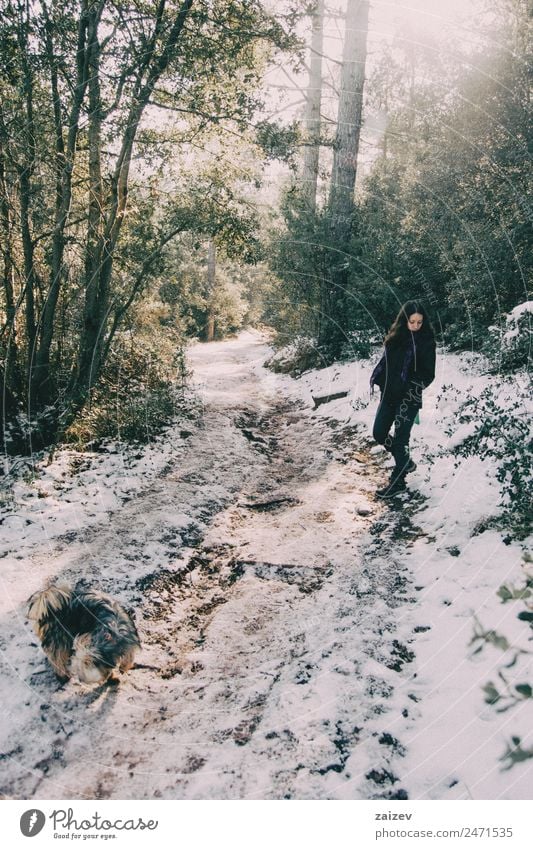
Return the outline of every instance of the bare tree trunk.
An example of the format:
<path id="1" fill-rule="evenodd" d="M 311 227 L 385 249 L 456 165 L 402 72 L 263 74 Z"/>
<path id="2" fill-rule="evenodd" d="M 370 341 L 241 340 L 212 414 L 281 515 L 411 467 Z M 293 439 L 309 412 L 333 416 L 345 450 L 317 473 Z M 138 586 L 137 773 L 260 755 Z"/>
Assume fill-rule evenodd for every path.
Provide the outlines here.
<path id="1" fill-rule="evenodd" d="M 1 199 L 0 204 L 2 233 L 3 281 L 6 321 L 1 333 L 6 339 L 5 381 L 18 394 L 22 388 L 19 384 L 17 365 L 18 360 L 16 322 L 15 285 L 15 273 L 13 258 L 12 233 L 13 227 L 9 188 L 5 161 L 2 147 L 0 145 L 0 189 Z"/>
<path id="2" fill-rule="evenodd" d="M 324 0 L 317 0 L 312 15 L 312 31 L 309 78 L 306 103 L 305 118 L 304 160 L 302 174 L 302 194 L 309 209 L 314 212 L 316 208 L 317 183 L 319 166 L 321 123 L 322 65 L 323 36 Z"/>
<path id="3" fill-rule="evenodd" d="M 104 200 L 101 167 L 101 147 L 102 107 L 100 87 L 100 45 L 98 37 L 98 29 L 103 3 L 99 9 L 92 7 L 89 12 L 88 35 L 87 39 L 89 80 L 88 85 L 89 116 L 88 127 L 89 196 L 86 251 L 85 256 L 85 298 L 83 324 L 79 360 L 79 372 L 84 390 L 90 390 L 94 375 L 99 376 L 104 327 L 108 308 L 108 289 L 107 282 L 102 286 L 102 271 L 104 250 L 103 219 Z"/>
<path id="4" fill-rule="evenodd" d="M 215 309 L 214 300 L 216 281 L 216 247 L 213 239 L 210 239 L 208 247 L 207 274 L 208 284 L 208 310 L 206 326 L 206 341 L 210 342 L 214 340 L 215 330 Z"/>
<path id="5" fill-rule="evenodd" d="M 348 296 L 349 272 L 349 244 L 353 229 L 354 197 L 361 126 L 368 26 L 369 0 L 348 0 L 336 137 L 329 200 L 333 254 L 327 277 L 323 282 L 323 300 L 325 315 L 321 325 L 319 345 L 329 352 L 329 359 L 335 359 L 340 355 L 346 338 L 350 304 Z"/>
<path id="6" fill-rule="evenodd" d="M 369 4 L 368 0 L 348 0 L 341 81 L 336 138 L 334 148 L 334 156 L 329 203 L 333 218 L 338 220 L 342 230 L 346 230 L 353 208 L 361 125 L 367 43 Z"/>
<path id="7" fill-rule="evenodd" d="M 32 236 L 31 219 L 32 179 L 35 166 L 35 132 L 33 106 L 34 89 L 32 72 L 27 54 L 28 50 L 28 17 L 24 21 L 21 16 L 18 29 L 18 43 L 23 56 L 22 65 L 23 71 L 22 92 L 25 108 L 25 117 L 22 140 L 23 152 L 22 160 L 18 167 L 20 191 L 20 223 L 24 261 L 25 285 L 25 309 L 27 348 L 28 353 L 27 364 L 27 372 L 28 386 L 31 382 L 37 332 L 35 308 L 35 298 L 37 279 L 34 254 L 34 245 Z M 34 399 L 30 392 L 29 406 L 32 410 Z M 28 8 L 25 15 L 29 14 Z"/>
<path id="8" fill-rule="evenodd" d="M 78 28 L 77 61 L 77 71 L 65 143 L 61 114 L 62 110 L 57 81 L 57 62 L 55 58 L 51 33 L 53 28 L 47 25 L 46 53 L 50 71 L 55 131 L 56 199 L 54 227 L 52 239 L 50 283 L 41 316 L 39 345 L 36 352 L 32 383 L 32 395 L 42 405 L 53 401 L 51 382 L 49 378 L 50 366 L 50 354 L 54 331 L 55 315 L 64 275 L 63 262 L 65 243 L 65 229 L 67 224 L 72 198 L 72 179 L 82 103 L 85 96 L 89 77 L 87 39 L 88 15 L 88 0 L 84 0 Z M 101 5 L 99 11 L 93 14 L 101 14 Z"/>

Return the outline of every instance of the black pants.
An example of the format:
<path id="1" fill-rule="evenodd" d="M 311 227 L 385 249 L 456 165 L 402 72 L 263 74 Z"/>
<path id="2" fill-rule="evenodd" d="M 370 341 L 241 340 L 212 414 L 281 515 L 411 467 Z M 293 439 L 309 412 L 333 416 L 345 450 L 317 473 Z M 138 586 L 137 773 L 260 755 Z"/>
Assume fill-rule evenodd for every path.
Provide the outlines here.
<path id="1" fill-rule="evenodd" d="M 377 411 L 373 429 L 373 437 L 380 444 L 384 445 L 393 455 L 395 462 L 394 476 L 403 475 L 409 460 L 409 439 L 414 420 L 420 408 L 406 400 L 393 404 L 382 399 Z M 390 436 L 390 430 L 394 423 L 394 436 Z"/>

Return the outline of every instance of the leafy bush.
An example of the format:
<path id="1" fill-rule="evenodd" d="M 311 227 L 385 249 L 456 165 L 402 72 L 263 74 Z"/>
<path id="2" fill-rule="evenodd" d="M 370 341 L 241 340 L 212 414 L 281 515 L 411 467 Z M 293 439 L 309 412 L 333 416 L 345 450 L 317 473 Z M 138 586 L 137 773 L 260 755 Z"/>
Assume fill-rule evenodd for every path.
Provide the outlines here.
<path id="1" fill-rule="evenodd" d="M 161 301 L 152 301 L 137 312 L 130 330 L 118 333 L 101 377 L 91 394 L 90 402 L 65 434 L 65 439 L 81 446 L 108 438 L 145 443 L 149 441 L 169 423 L 182 403 L 184 388 L 189 377 L 180 335 L 176 328 L 168 324 L 168 308 Z"/>
<path id="2" fill-rule="evenodd" d="M 485 702 L 493 707 L 499 713 L 505 712 L 533 698 L 533 687 L 530 683 L 521 679 L 519 660 L 525 655 L 532 654 L 528 649 L 511 645 L 506 637 L 492 630 L 486 630 L 477 622 L 471 645 L 475 646 L 473 654 L 478 654 L 488 644 L 512 655 L 511 659 L 497 673 L 497 682 L 490 681 L 484 686 Z M 518 620 L 528 624 L 530 632 L 533 628 L 533 573 L 529 567 L 531 560 L 526 553 L 525 575 L 519 586 L 502 585 L 498 590 L 498 594 L 504 604 L 520 601 L 525 603 L 525 607 L 517 615 Z M 521 738 L 513 735 L 501 760 L 504 764 L 504 769 L 509 769 L 516 764 L 533 758 L 533 747 L 523 748 Z M 510 681 L 509 669 L 513 669 L 514 680 Z"/>
<path id="3" fill-rule="evenodd" d="M 382 340 L 374 329 L 362 328 L 364 329 L 354 330 L 347 334 L 347 338 L 342 351 L 342 359 L 367 359 L 374 351 L 376 347 Z"/>
<path id="4" fill-rule="evenodd" d="M 458 424 L 473 424 L 473 432 L 455 448 L 455 453 L 464 456 L 478 456 L 482 459 L 493 458 L 497 461 L 496 477 L 501 484 L 503 519 L 519 538 L 525 538 L 531 530 L 531 502 L 529 482 L 532 459 L 532 427 L 527 413 L 526 400 L 516 396 L 516 387 L 512 387 L 516 398 L 506 398 L 504 404 L 498 402 L 493 387 L 486 387 L 479 396 L 468 399 L 458 410 Z M 452 434 L 451 427 L 447 434 Z"/>
<path id="5" fill-rule="evenodd" d="M 451 322 L 444 327 L 442 334 L 442 343 L 451 351 L 478 351 L 482 348 L 486 338 L 487 331 L 483 325 L 475 322 L 466 322 L 462 319 L 457 322 Z"/>
<path id="6" fill-rule="evenodd" d="M 174 268 L 159 285 L 158 297 L 168 310 L 164 323 L 170 328 L 179 327 L 183 335 L 192 338 L 206 339 L 210 316 L 214 319 L 214 339 L 221 339 L 242 329 L 244 317 L 248 309 L 247 290 L 251 285 L 249 267 L 227 258 L 221 249 L 217 256 L 215 290 L 210 291 L 207 268 L 207 247 L 205 243 L 183 239 L 171 254 Z"/>
<path id="7" fill-rule="evenodd" d="M 516 306 L 505 318 L 505 323 L 503 327 L 489 326 L 489 336 L 484 347 L 484 351 L 492 362 L 494 371 L 511 372 L 522 368 L 529 370 L 531 365 L 532 355 L 531 347 L 533 334 L 531 327 L 533 308 L 533 301 L 529 301 Z"/>
<path id="8" fill-rule="evenodd" d="M 276 373 L 290 374 L 292 377 L 296 377 L 313 368 L 319 367 L 324 364 L 321 360 L 320 352 L 317 346 L 315 339 L 307 337 L 297 337 L 291 344 L 284 347 L 279 350 L 265 362 L 265 367 Z"/>
<path id="9" fill-rule="evenodd" d="M 66 440 L 81 445 L 111 437 L 130 442 L 148 442 L 170 421 L 175 412 L 176 400 L 174 387 L 170 377 L 155 359 L 139 351 L 124 358 L 116 353 L 112 355 L 98 386 L 92 396 L 90 404 L 66 433 Z"/>

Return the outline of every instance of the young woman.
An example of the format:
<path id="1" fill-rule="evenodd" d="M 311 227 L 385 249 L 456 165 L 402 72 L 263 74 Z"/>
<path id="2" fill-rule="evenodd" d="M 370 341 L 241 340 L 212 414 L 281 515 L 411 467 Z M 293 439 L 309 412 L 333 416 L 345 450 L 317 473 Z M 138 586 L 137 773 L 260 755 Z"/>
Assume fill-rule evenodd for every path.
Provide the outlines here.
<path id="1" fill-rule="evenodd" d="M 389 483 L 376 493 L 381 497 L 390 497 L 405 488 L 405 475 L 417 468 L 409 453 L 409 440 L 412 427 L 417 414 L 422 405 L 422 392 L 435 378 L 435 337 L 427 314 L 420 302 L 410 301 L 402 306 L 385 339 L 384 353 L 369 379 L 372 392 L 375 384 L 380 388 L 381 398 L 374 423 L 373 434 L 375 440 L 386 447 L 393 455 L 395 464 Z M 389 434 L 394 423 L 394 436 Z"/>

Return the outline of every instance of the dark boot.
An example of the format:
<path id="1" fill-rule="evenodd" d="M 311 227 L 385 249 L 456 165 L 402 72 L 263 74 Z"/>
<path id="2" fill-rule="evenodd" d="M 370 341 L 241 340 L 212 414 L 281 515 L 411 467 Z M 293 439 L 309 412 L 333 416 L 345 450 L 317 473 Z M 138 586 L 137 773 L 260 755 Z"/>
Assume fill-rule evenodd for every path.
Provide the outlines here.
<path id="1" fill-rule="evenodd" d="M 393 474 L 388 484 L 384 487 L 377 490 L 376 495 L 381 498 L 389 498 L 405 490 L 406 486 L 404 475 L 395 475 Z"/>
<path id="2" fill-rule="evenodd" d="M 404 476 L 414 471 L 417 467 L 416 463 L 411 459 L 408 450 L 405 446 L 398 447 L 393 445 L 391 448 L 391 452 L 395 462 L 395 467 L 392 473 L 392 476 Z"/>

